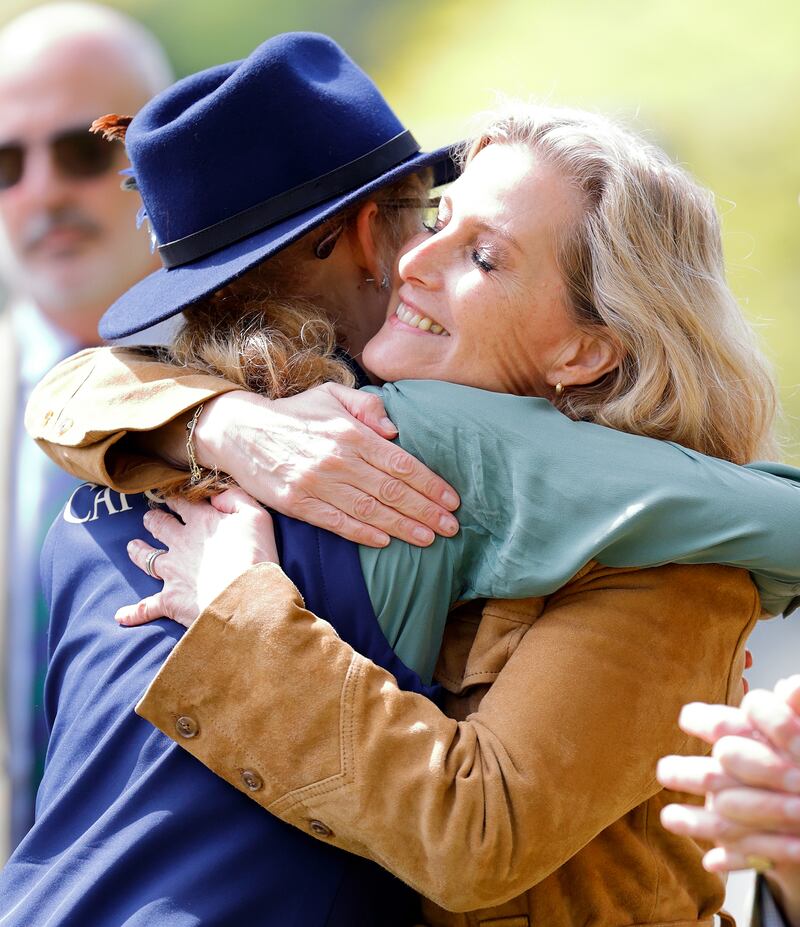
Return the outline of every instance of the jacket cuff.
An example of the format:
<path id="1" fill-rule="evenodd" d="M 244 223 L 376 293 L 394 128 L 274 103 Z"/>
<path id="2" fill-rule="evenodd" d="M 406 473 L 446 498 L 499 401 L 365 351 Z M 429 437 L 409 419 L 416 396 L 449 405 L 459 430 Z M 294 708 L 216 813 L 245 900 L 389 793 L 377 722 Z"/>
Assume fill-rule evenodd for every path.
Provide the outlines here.
<path id="1" fill-rule="evenodd" d="M 348 771 L 342 768 L 342 749 L 336 738 L 319 738 L 318 731 L 342 730 L 355 654 L 345 646 L 328 623 L 305 611 L 299 591 L 275 563 L 258 564 L 239 577 L 204 611 L 178 643 L 136 707 L 136 712 L 249 797 L 277 813 L 276 804 L 293 792 L 323 783 L 326 790 L 348 780 Z M 315 665 L 326 660 L 325 679 L 314 687 L 314 724 L 309 724 L 307 699 L 309 676 L 295 668 Z M 274 674 L 281 665 L 291 666 L 297 677 L 287 685 L 285 676 L 275 685 Z M 264 744 L 274 744 L 268 772 L 253 755 L 263 752 Z M 245 723 L 238 723 L 236 707 L 251 702 Z M 310 818 L 306 823 L 312 835 L 323 837 L 320 823 Z M 253 711 L 253 693 L 263 700 L 263 712 Z M 292 750 L 281 750 L 281 740 L 291 738 Z M 255 666 L 252 656 L 255 646 L 263 657 Z M 284 813 L 296 802 L 282 802 Z M 248 743 L 256 746 L 253 754 L 248 749 Z"/>
<path id="2" fill-rule="evenodd" d="M 164 425 L 203 402 L 238 388 L 235 384 L 211 375 L 179 368 L 171 370 L 162 362 L 131 350 L 100 348 L 80 352 L 57 366 L 34 389 L 26 409 L 25 426 L 31 436 L 38 441 L 64 447 L 79 448 L 99 444 L 109 438 L 115 444 L 127 431 L 149 431 Z"/>
<path id="3" fill-rule="evenodd" d="M 61 446 L 37 438 L 38 447 L 59 467 L 81 480 L 109 487 L 118 492 L 127 494 L 140 493 L 155 487 L 166 490 L 185 482 L 189 471 L 176 468 L 160 460 L 142 457 L 133 452 L 128 452 L 124 439 L 127 433 L 121 431 L 87 447 L 74 448 Z"/>

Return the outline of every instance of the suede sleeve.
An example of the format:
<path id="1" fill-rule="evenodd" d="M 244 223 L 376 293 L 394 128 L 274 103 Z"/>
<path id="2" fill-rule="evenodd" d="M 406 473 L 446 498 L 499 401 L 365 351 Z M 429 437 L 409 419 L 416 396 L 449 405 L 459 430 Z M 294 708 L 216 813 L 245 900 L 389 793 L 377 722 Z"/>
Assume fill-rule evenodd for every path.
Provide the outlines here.
<path id="1" fill-rule="evenodd" d="M 457 723 L 423 697 L 399 690 L 391 676 L 353 651 L 326 622 L 305 611 L 298 592 L 275 564 L 260 564 L 241 576 L 199 618 L 172 653 L 136 710 L 271 813 L 323 840 L 375 860 L 442 907 L 463 911 L 499 904 L 538 883 L 615 820 L 659 790 L 654 778 L 656 760 L 665 753 L 701 753 L 704 746 L 683 736 L 675 723 L 681 706 L 689 700 L 730 701 L 740 696 L 744 640 L 760 609 L 755 590 L 745 573 L 725 567 L 669 566 L 645 570 L 615 570 L 594 565 L 538 607 L 540 611 L 474 714 Z"/>
<path id="2" fill-rule="evenodd" d="M 29 433 L 56 464 L 81 479 L 110 486 L 117 491 L 131 493 L 185 480 L 186 473 L 159 461 L 138 455 L 126 446 L 124 439 L 129 432 L 155 430 L 206 400 L 237 388 L 228 381 L 190 369 L 158 362 L 147 350 L 102 347 L 85 350 L 61 362 L 36 387 L 26 409 L 25 424 Z"/>

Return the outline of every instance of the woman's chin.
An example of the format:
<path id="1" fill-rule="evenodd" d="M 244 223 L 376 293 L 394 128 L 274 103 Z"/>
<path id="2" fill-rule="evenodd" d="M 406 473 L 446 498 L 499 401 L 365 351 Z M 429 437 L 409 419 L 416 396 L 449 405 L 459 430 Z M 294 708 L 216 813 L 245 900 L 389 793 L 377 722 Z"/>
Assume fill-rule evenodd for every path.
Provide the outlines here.
<path id="1" fill-rule="evenodd" d="M 392 382 L 397 380 L 414 378 L 414 374 L 410 365 L 405 367 L 401 364 L 394 363 L 385 358 L 368 356 L 365 350 L 362 356 L 362 365 L 372 376 L 384 382 Z"/>
<path id="2" fill-rule="evenodd" d="M 415 334 L 395 333 L 387 323 L 366 345 L 362 353 L 362 363 L 372 374 L 387 382 L 405 379 L 453 379 L 447 375 L 448 359 L 447 353 L 442 351 L 441 346 L 427 343 L 442 336 Z"/>
<path id="3" fill-rule="evenodd" d="M 386 382 L 414 377 L 413 371 L 414 365 L 412 359 L 394 345 L 379 332 L 365 345 L 362 355 L 363 366 L 375 376 Z"/>

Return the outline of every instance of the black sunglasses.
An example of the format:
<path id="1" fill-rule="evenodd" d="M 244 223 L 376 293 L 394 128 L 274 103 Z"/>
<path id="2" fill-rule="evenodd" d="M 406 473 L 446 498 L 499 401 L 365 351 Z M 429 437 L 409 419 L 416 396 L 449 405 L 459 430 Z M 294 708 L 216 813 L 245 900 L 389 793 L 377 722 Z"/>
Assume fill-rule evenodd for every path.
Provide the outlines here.
<path id="1" fill-rule="evenodd" d="M 403 198 L 386 201 L 380 204 L 385 207 L 398 208 L 412 208 L 420 210 L 422 216 L 423 224 L 426 228 L 435 223 L 441 197 L 434 197 L 423 201 L 413 198 Z M 345 227 L 343 223 L 327 233 L 314 247 L 314 253 L 317 258 L 323 260 L 331 255 L 339 238 Z"/>
<path id="2" fill-rule="evenodd" d="M 69 179 L 83 179 L 97 177 L 109 170 L 114 162 L 115 147 L 100 136 L 92 134 L 86 129 L 75 128 L 58 133 L 47 140 L 53 162 L 62 177 Z M 5 190 L 14 186 L 22 179 L 28 147 L 19 141 L 0 145 L 0 190 Z"/>

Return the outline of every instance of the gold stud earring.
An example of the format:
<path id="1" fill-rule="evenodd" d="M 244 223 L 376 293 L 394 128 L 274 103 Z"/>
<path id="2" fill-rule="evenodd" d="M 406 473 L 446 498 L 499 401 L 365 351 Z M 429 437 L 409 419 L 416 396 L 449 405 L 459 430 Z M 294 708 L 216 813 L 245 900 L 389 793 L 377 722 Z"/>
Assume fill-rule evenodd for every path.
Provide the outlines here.
<path id="1" fill-rule="evenodd" d="M 555 392 L 557 397 L 562 397 L 564 392 L 564 388 L 563 383 L 559 381 L 555 387 Z"/>

